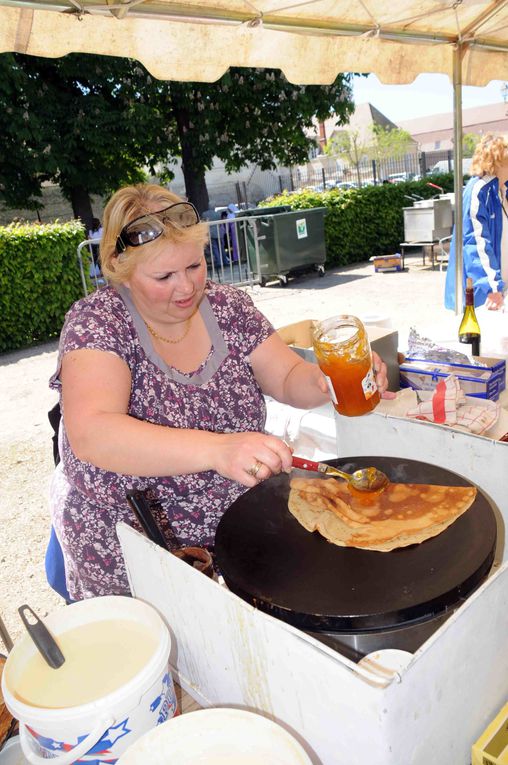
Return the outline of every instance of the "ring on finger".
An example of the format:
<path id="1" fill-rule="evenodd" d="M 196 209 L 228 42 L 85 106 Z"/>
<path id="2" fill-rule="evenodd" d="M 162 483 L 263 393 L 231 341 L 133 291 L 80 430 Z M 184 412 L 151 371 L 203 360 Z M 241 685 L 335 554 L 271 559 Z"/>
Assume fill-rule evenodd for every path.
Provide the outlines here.
<path id="1" fill-rule="evenodd" d="M 256 478 L 257 475 L 259 471 L 262 466 L 262 462 L 256 461 L 246 472 L 253 477 Z"/>

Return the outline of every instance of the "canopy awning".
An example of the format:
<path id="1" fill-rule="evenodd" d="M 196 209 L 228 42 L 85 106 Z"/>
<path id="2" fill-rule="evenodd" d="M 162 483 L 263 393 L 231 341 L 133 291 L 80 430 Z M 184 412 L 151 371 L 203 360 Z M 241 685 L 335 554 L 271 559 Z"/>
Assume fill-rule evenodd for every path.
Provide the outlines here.
<path id="1" fill-rule="evenodd" d="M 321 0 L 181 0 L 175 3 L 170 0 L 0 0 L 0 52 L 13 52 L 46 57 L 60 57 L 72 52 L 122 56 L 139 60 L 156 78 L 183 81 L 216 81 L 231 67 L 280 68 L 291 83 L 328 85 L 342 72 L 374 72 L 383 83 L 409 83 L 421 72 L 448 74 L 452 79 L 454 91 L 454 167 L 462 167 L 461 84 L 483 86 L 493 79 L 508 78 L 508 0 Z M 455 173 L 457 259 L 456 264 L 457 312 L 462 292 L 462 175 Z"/>
<path id="2" fill-rule="evenodd" d="M 305 84 L 328 84 L 341 72 L 374 72 L 383 83 L 409 83 L 421 72 L 453 74 L 454 52 L 460 47 L 462 79 L 463 84 L 480 86 L 508 75 L 508 0 L 486 2 L 479 0 L 309 0 L 212 0 L 206 3 L 195 0 L 108 0 L 0 0 L 0 52 L 18 52 L 37 56 L 58 57 L 73 52 L 118 55 L 137 59 L 157 78 L 184 81 L 213 81 L 221 77 L 230 66 L 280 68 L 290 82 Z"/>

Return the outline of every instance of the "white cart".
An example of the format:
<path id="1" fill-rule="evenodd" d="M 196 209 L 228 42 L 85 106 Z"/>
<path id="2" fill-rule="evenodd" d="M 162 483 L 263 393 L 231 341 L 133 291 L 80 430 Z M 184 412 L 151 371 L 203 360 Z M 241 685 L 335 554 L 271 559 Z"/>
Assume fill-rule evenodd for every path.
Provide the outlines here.
<path id="1" fill-rule="evenodd" d="M 250 606 L 220 584 L 205 577 L 124 525 L 119 531 L 133 593 L 157 607 L 166 619 L 173 634 L 172 666 L 177 680 L 202 706 L 236 706 L 261 712 L 285 726 L 300 740 L 316 765 L 469 765 L 471 746 L 508 697 L 508 578 L 504 534 L 508 513 L 508 480 L 506 476 L 508 444 L 447 430 L 441 427 L 374 413 L 364 418 L 337 418 L 339 454 L 347 443 L 345 455 L 410 455 L 460 473 L 479 485 L 498 508 L 500 540 L 492 574 L 416 652 L 407 667 L 390 680 L 383 681 L 310 636 Z"/>

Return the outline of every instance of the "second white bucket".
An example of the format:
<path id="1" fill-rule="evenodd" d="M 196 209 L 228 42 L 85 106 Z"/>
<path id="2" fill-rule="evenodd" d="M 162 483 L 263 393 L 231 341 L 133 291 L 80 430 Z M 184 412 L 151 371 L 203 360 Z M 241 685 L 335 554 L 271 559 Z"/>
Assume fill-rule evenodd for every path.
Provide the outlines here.
<path id="1" fill-rule="evenodd" d="M 313 765 L 300 743 L 280 725 L 261 715 L 246 710 L 231 708 L 213 708 L 191 712 L 171 720 L 140 738 L 120 759 L 116 765 L 199 765 L 266 765 Z"/>
<path id="2" fill-rule="evenodd" d="M 16 643 L 6 662 L 2 678 L 2 689 L 5 703 L 10 711 L 20 721 L 20 738 L 24 756 L 33 765 L 58 765 L 115 763 L 122 753 L 140 736 L 175 714 L 176 700 L 173 682 L 168 667 L 170 648 L 170 637 L 168 629 L 155 609 L 139 600 L 120 596 L 108 596 L 81 601 L 54 612 L 45 619 L 45 623 L 58 642 L 58 636 L 100 622 L 134 623 L 145 628 L 149 636 L 155 638 L 154 649 L 140 670 L 116 688 L 112 687 L 104 694 L 98 693 L 94 700 L 76 705 L 37 706 L 26 702 L 18 692 L 27 664 L 38 651 L 27 634 Z M 97 669 L 96 686 L 101 688 L 101 676 Z M 118 650 L 121 656 L 122 646 L 119 640 Z"/>

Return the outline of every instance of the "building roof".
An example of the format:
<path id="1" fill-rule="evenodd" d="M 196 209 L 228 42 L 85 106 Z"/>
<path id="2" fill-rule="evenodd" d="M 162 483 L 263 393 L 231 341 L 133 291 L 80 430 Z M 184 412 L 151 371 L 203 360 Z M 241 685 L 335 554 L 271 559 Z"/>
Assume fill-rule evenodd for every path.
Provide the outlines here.
<path id="1" fill-rule="evenodd" d="M 504 103 L 495 103 L 486 106 L 469 108 L 462 111 L 462 124 L 464 133 L 481 132 L 484 125 L 489 125 L 488 130 L 493 130 L 492 123 L 501 123 L 498 130 L 503 132 L 508 131 L 508 105 Z M 399 126 L 408 131 L 415 139 L 422 134 L 433 133 L 445 130 L 453 131 L 453 111 L 437 114 L 410 120 L 400 121 Z"/>
<path id="2" fill-rule="evenodd" d="M 353 130 L 358 131 L 359 137 L 362 141 L 371 139 L 371 130 L 374 125 L 379 125 L 383 127 L 397 128 L 397 125 L 391 121 L 370 103 L 362 103 L 355 106 L 355 111 L 351 116 L 348 123 L 344 125 L 336 125 L 336 117 L 329 118 L 325 123 L 326 139 L 330 140 L 334 134 L 347 130 Z"/>
<path id="3" fill-rule="evenodd" d="M 319 123 L 315 121 L 315 127 L 307 132 L 307 135 L 315 139 L 322 139 L 325 137 L 328 142 L 334 135 L 344 131 L 358 131 L 359 141 L 368 142 L 371 138 L 371 130 L 374 125 L 379 125 L 385 128 L 395 129 L 399 126 L 390 120 L 370 103 L 362 103 L 355 106 L 355 111 L 351 116 L 348 123 L 343 125 L 337 125 L 337 116 L 333 115 L 322 123 L 324 126 L 325 136 L 319 130 Z"/>

